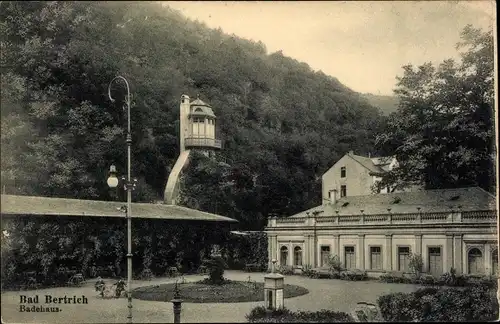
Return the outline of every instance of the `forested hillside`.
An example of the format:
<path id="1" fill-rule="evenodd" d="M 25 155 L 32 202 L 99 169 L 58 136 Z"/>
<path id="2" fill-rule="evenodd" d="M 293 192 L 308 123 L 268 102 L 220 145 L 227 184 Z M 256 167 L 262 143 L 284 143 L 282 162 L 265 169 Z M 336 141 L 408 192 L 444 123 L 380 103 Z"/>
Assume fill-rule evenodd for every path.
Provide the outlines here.
<path id="1" fill-rule="evenodd" d="M 334 78 L 311 70 L 308 65 L 285 56 L 280 52 L 268 54 L 264 45 L 211 29 L 200 23 L 188 20 L 177 12 L 151 2 L 0 2 L 2 56 L 2 88 L 1 179 L 4 192 L 11 194 L 25 194 L 90 199 L 123 199 L 124 192 L 110 192 L 106 184 L 109 165 L 114 163 L 123 174 L 126 169 L 123 100 L 112 104 L 107 97 L 108 82 L 118 73 L 130 81 L 132 96 L 133 175 L 139 179 L 138 189 L 134 194 L 134 201 L 161 200 L 169 170 L 178 155 L 178 109 L 180 94 L 197 95 L 212 105 L 218 118 L 218 134 L 225 144 L 219 160 L 226 164 L 195 158 L 184 181 L 184 203 L 190 206 L 240 219 L 243 225 L 259 229 L 268 213 L 291 214 L 320 203 L 320 175 L 349 149 L 361 154 L 373 153 L 374 138 L 384 121 L 378 110 Z M 216 201 L 206 193 L 212 188 L 220 193 Z M 122 98 L 123 91 L 117 85 L 115 97 Z"/>
<path id="2" fill-rule="evenodd" d="M 375 107 L 379 108 L 383 115 L 388 115 L 396 111 L 397 111 L 399 102 L 398 97 L 394 96 L 384 95 L 377 95 L 369 93 L 361 94 L 368 102 L 370 104 Z"/>

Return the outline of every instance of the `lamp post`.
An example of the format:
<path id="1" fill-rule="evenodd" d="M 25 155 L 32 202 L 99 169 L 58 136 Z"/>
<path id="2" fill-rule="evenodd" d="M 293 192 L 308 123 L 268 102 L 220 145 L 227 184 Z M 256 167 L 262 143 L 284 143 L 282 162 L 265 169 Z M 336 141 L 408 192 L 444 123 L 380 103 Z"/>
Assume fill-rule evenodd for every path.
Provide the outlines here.
<path id="1" fill-rule="evenodd" d="M 132 143 L 131 134 L 130 111 L 130 89 L 127 80 L 121 76 L 117 76 L 110 81 L 108 88 L 108 95 L 111 102 L 115 101 L 111 95 L 111 86 L 114 81 L 121 80 L 125 83 L 127 90 L 126 102 L 127 108 L 127 133 L 126 137 L 127 149 L 127 179 L 124 185 L 124 188 L 127 192 L 127 206 L 126 210 L 127 228 L 127 288 L 128 310 L 128 323 L 132 323 L 132 298 L 131 291 L 132 269 L 132 250 L 131 227 L 131 197 L 132 191 L 135 187 L 135 181 L 132 183 L 131 176 L 131 141 Z M 112 189 L 118 185 L 118 180 L 116 177 L 116 170 L 115 166 L 110 166 L 110 175 L 107 182 Z"/>

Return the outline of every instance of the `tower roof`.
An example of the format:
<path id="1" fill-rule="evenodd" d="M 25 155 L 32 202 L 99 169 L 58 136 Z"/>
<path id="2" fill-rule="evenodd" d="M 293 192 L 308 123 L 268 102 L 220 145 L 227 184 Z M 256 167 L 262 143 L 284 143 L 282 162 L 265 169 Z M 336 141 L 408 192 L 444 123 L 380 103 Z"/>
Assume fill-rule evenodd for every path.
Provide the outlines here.
<path id="1" fill-rule="evenodd" d="M 201 100 L 201 99 L 198 98 L 194 100 L 189 104 L 192 106 L 202 106 L 211 107 L 210 105 Z"/>
<path id="2" fill-rule="evenodd" d="M 200 117 L 208 116 L 214 118 L 216 117 L 210 105 L 206 103 L 200 99 L 198 98 L 191 102 L 190 104 L 191 108 L 191 112 L 190 116 L 202 116 Z"/>

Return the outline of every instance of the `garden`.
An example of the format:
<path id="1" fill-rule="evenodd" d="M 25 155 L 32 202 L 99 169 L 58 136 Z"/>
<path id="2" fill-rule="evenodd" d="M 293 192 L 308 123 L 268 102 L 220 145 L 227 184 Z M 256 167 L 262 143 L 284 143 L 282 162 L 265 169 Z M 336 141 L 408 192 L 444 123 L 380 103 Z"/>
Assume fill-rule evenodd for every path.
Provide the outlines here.
<path id="1" fill-rule="evenodd" d="M 137 288 L 132 291 L 132 297 L 143 300 L 160 301 L 170 302 L 177 292 L 185 302 L 200 303 L 226 303 L 245 302 L 264 301 L 264 283 L 252 281 L 249 276 L 248 281 L 234 281 L 224 278 L 224 269 L 228 266 L 223 258 L 217 254 L 213 254 L 211 258 L 203 260 L 203 266 L 208 270 L 208 277 L 200 281 L 187 283 L 185 282 L 146 286 Z M 307 294 L 309 291 L 305 288 L 299 286 L 286 284 L 284 287 L 284 297 L 287 298 L 299 296 Z"/>

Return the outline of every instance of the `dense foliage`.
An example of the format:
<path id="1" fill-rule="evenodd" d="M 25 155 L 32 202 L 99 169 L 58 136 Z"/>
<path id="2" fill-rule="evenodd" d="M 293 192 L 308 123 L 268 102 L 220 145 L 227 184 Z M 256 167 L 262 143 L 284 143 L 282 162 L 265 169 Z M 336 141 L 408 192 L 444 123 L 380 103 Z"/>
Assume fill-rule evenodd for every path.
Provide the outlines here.
<path id="1" fill-rule="evenodd" d="M 113 105 L 107 98 L 108 83 L 118 73 L 128 78 L 132 93 L 133 175 L 139 179 L 138 190 L 133 194 L 135 202 L 162 199 L 168 173 L 178 155 L 178 107 L 181 94 L 198 95 L 212 105 L 218 118 L 218 133 L 225 145 L 220 159 L 230 164 L 220 171 L 230 170 L 234 180 L 219 188 L 209 183 L 203 193 L 189 185 L 186 200 L 202 209 L 245 220 L 241 225 L 260 229 L 269 212 L 291 214 L 319 203 L 320 175 L 347 151 L 352 149 L 361 154 L 373 153 L 374 135 L 383 123 L 380 113 L 357 94 L 344 86 L 337 80 L 277 52 L 268 55 L 263 44 L 246 40 L 211 29 L 200 23 L 187 20 L 177 12 L 153 2 L 20 2 L 0 2 L 0 30 L 2 50 L 2 134 L 1 179 L 7 193 L 94 199 L 123 199 L 123 192 L 108 189 L 105 181 L 110 163 L 115 163 L 120 173 L 126 170 L 123 103 L 124 86 L 114 85 L 113 92 L 117 100 Z M 199 179 L 197 186 L 205 186 L 205 179 Z M 207 173 L 213 172 L 209 164 Z"/>
<path id="2" fill-rule="evenodd" d="M 462 32 L 462 42 L 457 45 L 461 52 L 461 61 L 457 63 L 450 59 L 443 62 L 437 67 L 427 63 L 416 68 L 410 65 L 403 67 L 405 73 L 400 78 L 395 92 L 399 98 L 399 110 L 390 116 L 386 130 L 376 138 L 378 147 L 387 154 L 393 154 L 397 157 L 400 167 L 386 175 L 379 186 L 395 189 L 418 183 L 423 184 L 426 189 L 440 189 L 473 186 L 479 186 L 486 190 L 493 192 L 495 183 L 494 170 L 495 153 L 494 146 L 494 60 L 493 36 L 491 31 L 484 32 L 467 25 Z"/>
<path id="3" fill-rule="evenodd" d="M 485 288 L 474 288 L 460 289 L 452 288 L 445 289 L 429 288 L 424 288 L 412 293 L 395 293 L 382 296 L 378 298 L 378 303 L 381 314 L 385 321 L 406 322 L 438 322 L 495 321 L 498 316 L 498 303 L 495 294 Z"/>
<path id="4" fill-rule="evenodd" d="M 269 310 L 262 306 L 258 306 L 251 310 L 251 312 L 245 316 L 249 323 L 324 323 L 347 322 L 353 322 L 352 318 L 348 313 L 324 310 L 313 312 L 293 312 L 285 308 Z"/>
<path id="5" fill-rule="evenodd" d="M 2 285 L 23 285 L 32 277 L 41 285 L 57 285 L 66 283 L 65 270 L 74 270 L 82 274 L 87 278 L 99 275 L 122 277 L 126 277 L 126 224 L 124 218 L 99 218 L 83 217 L 78 219 L 70 218 L 39 217 L 33 218 L 24 217 L 13 219 L 2 219 L 2 225 L 9 233 L 9 237 L 2 237 Z M 170 267 L 176 267 L 182 272 L 196 271 L 206 255 L 208 255 L 213 244 L 223 245 L 228 242 L 228 230 L 222 224 L 183 222 L 185 223 L 145 219 L 133 219 L 132 244 L 133 252 L 133 273 L 135 277 L 164 276 Z M 10 249 L 4 252 L 4 244 Z"/>
<path id="6" fill-rule="evenodd" d="M 230 269 L 240 270 L 244 269 L 248 271 L 264 271 L 268 269 L 268 240 L 266 232 L 252 232 L 245 235 L 231 235 L 228 244 L 229 247 L 227 257 L 227 262 Z"/>

